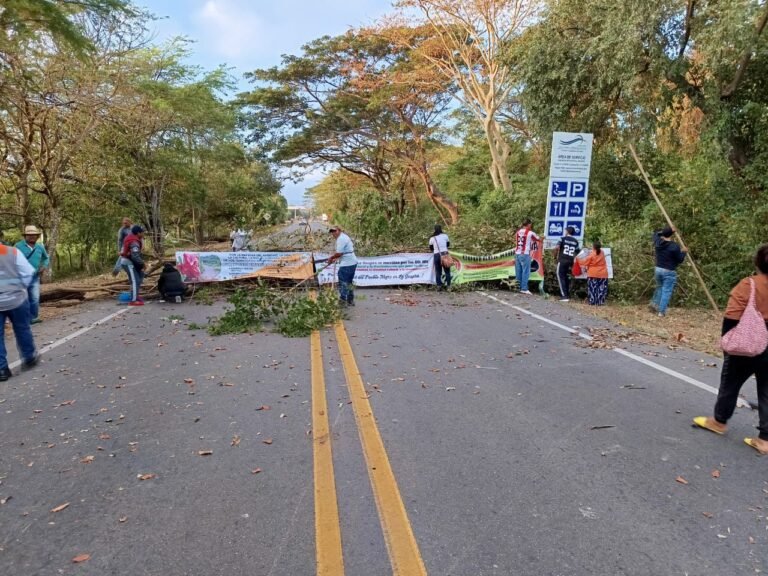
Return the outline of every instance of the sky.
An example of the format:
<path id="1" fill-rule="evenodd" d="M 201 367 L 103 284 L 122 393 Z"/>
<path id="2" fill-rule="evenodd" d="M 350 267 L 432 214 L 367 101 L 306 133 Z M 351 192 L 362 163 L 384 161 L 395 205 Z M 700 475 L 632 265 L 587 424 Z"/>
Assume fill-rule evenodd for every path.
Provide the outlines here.
<path id="1" fill-rule="evenodd" d="M 153 25 L 157 43 L 175 36 L 185 36 L 194 41 L 191 63 L 210 70 L 224 63 L 232 69 L 232 73 L 239 81 L 239 90 L 247 90 L 250 85 L 241 78 L 246 71 L 278 65 L 282 54 L 298 54 L 301 46 L 318 37 L 341 34 L 350 28 L 369 24 L 390 10 L 391 0 L 136 0 L 136 4 L 147 9 L 159 18 Z M 315 185 L 323 176 L 317 172 L 300 183 L 284 182 L 283 192 L 290 205 L 302 204 L 305 188 Z"/>

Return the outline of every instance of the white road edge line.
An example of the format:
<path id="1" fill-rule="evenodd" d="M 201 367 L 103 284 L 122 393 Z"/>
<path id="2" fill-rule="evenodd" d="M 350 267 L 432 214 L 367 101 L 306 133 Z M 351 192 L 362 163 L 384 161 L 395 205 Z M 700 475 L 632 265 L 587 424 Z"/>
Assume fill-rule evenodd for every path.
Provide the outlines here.
<path id="1" fill-rule="evenodd" d="M 718 389 L 688 376 L 620 348 L 612 348 L 611 350 L 626 357 L 664 373 L 696 387 L 716 395 L 718 394 Z M 591 336 L 575 329 L 564 325 L 498 298 L 490 294 L 480 291 L 480 294 L 496 302 L 514 309 L 520 312 L 589 341 L 594 340 Z M 737 406 L 743 408 L 751 408 L 750 403 L 740 397 L 737 402 Z"/>
<path id="2" fill-rule="evenodd" d="M 126 307 L 95 322 L 76 331 L 69 335 L 41 348 L 38 352 L 42 355 L 78 337 L 96 327 L 103 324 L 130 310 Z M 9 368 L 13 369 L 21 365 L 21 360 L 19 359 L 9 364 Z"/>

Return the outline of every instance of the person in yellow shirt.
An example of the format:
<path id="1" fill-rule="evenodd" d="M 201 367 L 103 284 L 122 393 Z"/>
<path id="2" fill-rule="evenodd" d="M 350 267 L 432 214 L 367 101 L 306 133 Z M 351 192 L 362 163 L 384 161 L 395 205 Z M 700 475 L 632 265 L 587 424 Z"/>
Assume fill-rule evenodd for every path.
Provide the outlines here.
<path id="1" fill-rule="evenodd" d="M 599 241 L 595 241 L 591 250 L 587 256 L 578 259 L 581 268 L 587 268 L 588 288 L 588 300 L 590 305 L 604 305 L 608 294 L 608 272 L 605 254 Z"/>

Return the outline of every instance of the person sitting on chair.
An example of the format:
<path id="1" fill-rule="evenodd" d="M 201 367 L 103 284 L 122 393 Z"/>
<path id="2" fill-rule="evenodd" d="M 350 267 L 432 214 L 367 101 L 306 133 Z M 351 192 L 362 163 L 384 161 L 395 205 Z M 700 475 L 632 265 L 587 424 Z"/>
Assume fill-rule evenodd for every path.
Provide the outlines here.
<path id="1" fill-rule="evenodd" d="M 182 280 L 181 274 L 172 263 L 165 263 L 157 284 L 157 287 L 162 300 L 169 301 L 181 302 L 186 290 L 186 286 Z"/>

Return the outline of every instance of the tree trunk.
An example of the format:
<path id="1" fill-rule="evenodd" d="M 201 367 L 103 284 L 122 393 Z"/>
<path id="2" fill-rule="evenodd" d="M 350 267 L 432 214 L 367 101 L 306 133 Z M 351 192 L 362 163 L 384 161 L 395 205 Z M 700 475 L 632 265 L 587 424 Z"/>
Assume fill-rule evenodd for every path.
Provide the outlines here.
<path id="1" fill-rule="evenodd" d="M 157 185 L 153 184 L 146 187 L 144 191 L 146 223 L 147 229 L 147 236 L 151 239 L 153 252 L 155 256 L 162 260 L 164 253 L 164 233 L 161 212 L 161 201 L 162 191 Z"/>
<path id="2" fill-rule="evenodd" d="M 506 162 L 510 153 L 509 147 L 503 140 L 500 129 L 496 120 L 492 116 L 488 116 L 483 123 L 484 130 L 489 147 L 492 160 L 490 168 L 489 168 L 495 188 L 501 188 L 506 192 L 511 192 L 512 188 L 510 180 L 506 170 Z"/>
<path id="3" fill-rule="evenodd" d="M 427 195 L 434 204 L 441 207 L 448 212 L 450 219 L 450 224 L 457 224 L 459 220 L 458 206 L 449 198 L 443 194 L 429 174 L 426 164 L 419 165 L 419 174 L 424 184 Z"/>
<path id="4" fill-rule="evenodd" d="M 45 246 L 50 258 L 50 262 L 49 267 L 44 274 L 44 279 L 49 280 L 52 278 L 54 269 L 59 270 L 57 249 L 60 237 L 62 216 L 57 202 L 52 200 L 49 204 L 49 224 L 48 233 L 45 238 Z M 70 261 L 70 269 L 71 267 L 71 252 L 69 253 Z"/>

